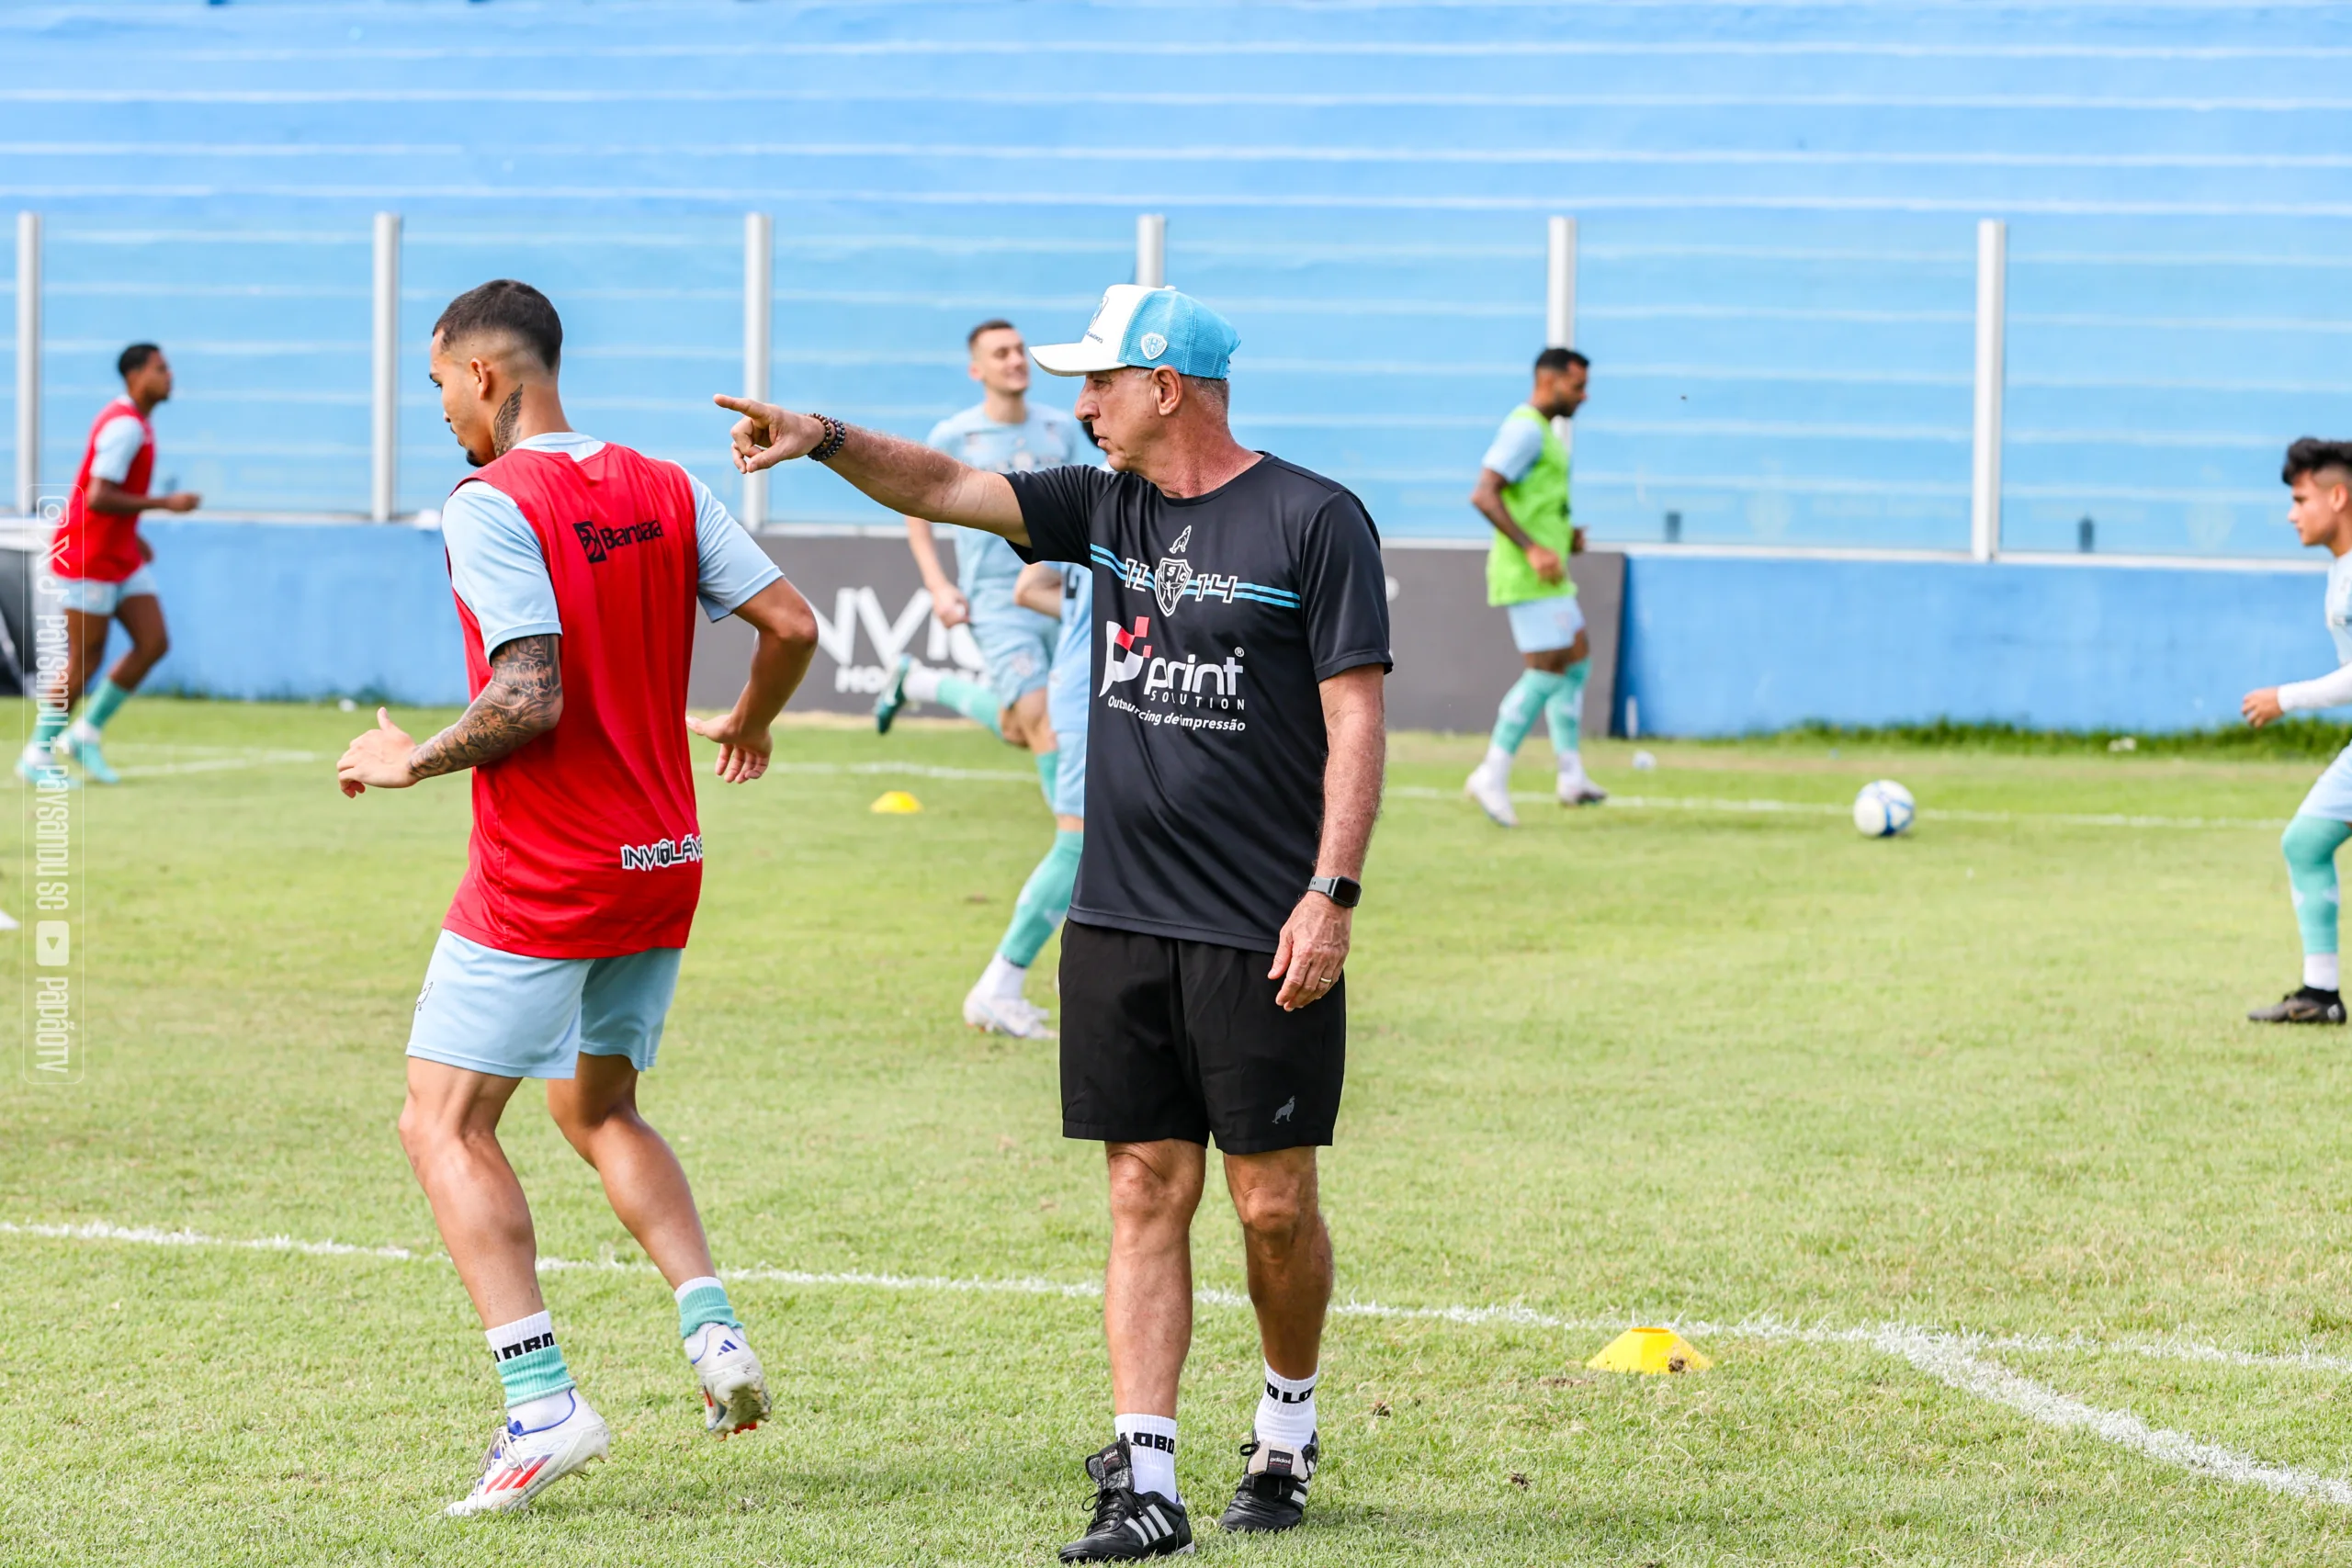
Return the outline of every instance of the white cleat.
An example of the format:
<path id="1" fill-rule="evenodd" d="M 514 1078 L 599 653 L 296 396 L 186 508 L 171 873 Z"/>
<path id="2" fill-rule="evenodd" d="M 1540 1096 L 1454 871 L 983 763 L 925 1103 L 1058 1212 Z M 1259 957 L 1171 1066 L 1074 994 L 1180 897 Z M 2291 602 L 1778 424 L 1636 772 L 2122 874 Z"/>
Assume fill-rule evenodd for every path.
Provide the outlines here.
<path id="1" fill-rule="evenodd" d="M 772 1402 L 765 1385 L 763 1366 L 739 1327 L 718 1324 L 704 1325 L 685 1348 L 697 1375 L 706 1404 L 706 1431 L 718 1438 L 755 1428 L 771 1413 Z"/>
<path id="2" fill-rule="evenodd" d="M 965 998 L 962 1014 L 966 1022 L 976 1030 L 1023 1039 L 1049 1039 L 1055 1036 L 1045 1011 L 1019 997 L 990 996 L 976 987 Z"/>
<path id="3" fill-rule="evenodd" d="M 563 1419 L 538 1429 L 526 1431 L 512 1418 L 494 1438 L 485 1457 L 481 1476 L 468 1496 L 447 1506 L 446 1514 L 458 1517 L 519 1511 L 553 1483 L 609 1454 L 611 1434 L 605 1421 L 574 1393 L 571 1410 Z"/>
<path id="4" fill-rule="evenodd" d="M 1502 827 L 1514 828 L 1520 825 L 1510 796 L 1508 775 L 1497 776 L 1482 764 L 1470 774 L 1464 785 L 1464 793 L 1478 805 L 1494 822 Z"/>
<path id="5" fill-rule="evenodd" d="M 1600 804 L 1608 798 L 1608 793 L 1578 770 L 1575 773 L 1562 772 L 1557 778 L 1557 799 L 1562 806 L 1577 807 Z"/>

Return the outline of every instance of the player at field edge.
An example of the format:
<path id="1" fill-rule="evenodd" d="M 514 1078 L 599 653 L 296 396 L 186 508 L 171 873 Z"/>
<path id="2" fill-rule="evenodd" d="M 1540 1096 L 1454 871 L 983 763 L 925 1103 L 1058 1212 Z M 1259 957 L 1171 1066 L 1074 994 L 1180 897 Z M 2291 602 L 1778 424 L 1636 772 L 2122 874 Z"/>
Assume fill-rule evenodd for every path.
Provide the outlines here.
<path id="1" fill-rule="evenodd" d="M 1103 1307 L 1113 1387 L 1114 1440 L 1085 1462 L 1096 1496 L 1087 1529 L 1060 1551 L 1064 1562 L 1127 1561 L 1192 1551 L 1194 1533 L 1177 1483 L 1177 1394 L 1193 1325 L 1190 1235 L 1214 1135 L 1240 1224 L 1264 1362 L 1261 1395 L 1225 1529 L 1283 1530 L 1300 1524 L 1321 1450 L 1314 1407 L 1333 1257 L 1319 1207 L 1317 1149 L 1331 1141 L 1345 1071 L 1344 968 L 1385 754 L 1382 683 L 1391 660 L 1385 571 L 1372 519 L 1337 483 L 1236 442 L 1228 423 L 1231 324 L 1174 288 L 1109 288 L 1080 342 L 1035 350 L 1041 368 L 1085 379 L 1075 411 L 1108 456 L 1109 469 L 1074 466 L 1001 476 L 836 419 L 729 397 L 738 466 L 750 472 L 807 456 L 893 510 L 999 533 L 1026 559 L 1072 562 L 1090 571 L 1094 597 L 1085 848 L 1062 946 L 1060 1061 L 1065 1136 L 1103 1144 L 1113 1222 Z"/>
<path id="2" fill-rule="evenodd" d="M 1509 779 L 1516 752 L 1540 713 L 1547 721 L 1556 760 L 1556 798 L 1565 806 L 1597 804 L 1607 796 L 1584 771 L 1580 752 L 1580 708 L 1589 671 L 1589 640 L 1566 558 L 1584 548 L 1584 535 L 1570 519 L 1570 457 L 1552 422 L 1572 418 L 1587 398 L 1589 360 L 1572 349 L 1550 346 L 1535 357 L 1531 397 L 1507 416 L 1486 454 L 1469 502 L 1494 528 L 1487 569 L 1489 605 L 1503 608 L 1526 669 L 1501 700 L 1486 756 L 1465 781 L 1464 792 L 1499 826 L 1517 827 Z"/>
<path id="3" fill-rule="evenodd" d="M 1056 840 L 1024 885 L 1000 947 L 963 1000 L 962 1016 L 975 1029 L 1022 1038 L 1050 1037 L 1046 1014 L 1024 997 L 1029 966 L 1067 910 L 1078 867 L 1080 823 L 1057 803 L 1063 757 L 1046 692 L 1062 629 L 1058 617 L 1021 605 L 1014 587 L 1023 565 L 1001 537 L 981 531 L 951 529 L 958 572 L 952 582 L 942 568 L 932 522 L 909 515 L 909 544 L 942 626 L 967 625 L 987 672 L 985 684 L 900 657 L 874 708 L 877 730 L 886 735 L 906 701 L 940 702 L 1032 752 L 1046 803 L 1057 818 Z M 925 443 L 977 468 L 1006 474 L 1093 459 L 1097 449 L 1075 419 L 1057 409 L 1030 403 L 1028 350 L 1016 326 L 1001 317 L 981 322 L 967 333 L 968 374 L 986 389 L 983 402 L 936 423 Z"/>
<path id="4" fill-rule="evenodd" d="M 44 569 L 53 580 L 66 621 L 66 665 L 59 684 L 44 694 L 33 733 L 16 767 L 30 782 L 73 783 L 58 763 L 60 752 L 76 761 L 94 782 L 110 784 L 120 781 L 101 750 L 101 731 L 169 649 L 166 626 L 150 562 L 153 552 L 138 529 L 143 511 L 191 512 L 201 501 L 196 493 L 149 494 L 156 451 L 151 414 L 174 392 L 173 371 L 160 346 L 141 342 L 126 347 L 116 361 L 125 391 L 102 408 L 92 425 L 64 513 L 50 545 Z M 131 645 L 98 683 L 80 718 L 68 721 L 104 654 L 111 622 L 120 620 Z"/>
<path id="5" fill-rule="evenodd" d="M 2290 712 L 2317 710 L 2352 703 L 2352 443 L 2304 437 L 2290 445 L 2281 473 L 2292 494 L 2288 516 L 2301 544 L 2330 551 L 2323 615 L 2339 659 L 2338 670 L 2314 679 L 2249 692 L 2241 702 L 2246 722 L 2259 728 Z M 2335 853 L 2352 833 L 2352 747 L 2330 763 L 2299 807 L 2281 839 L 2303 952 L 2302 984 L 2274 1005 L 2249 1012 L 2255 1021 L 2342 1024 L 2346 1016 L 2339 980 L 2339 886 Z"/>
<path id="6" fill-rule="evenodd" d="M 986 685 L 900 655 L 874 708 L 877 730 L 886 734 L 905 702 L 939 702 L 1033 753 L 1050 803 L 1055 741 L 1044 695 L 1057 624 L 1016 605 L 1012 590 L 1023 565 L 1001 540 L 987 533 L 951 529 L 957 573 L 951 581 L 941 562 L 933 523 L 911 515 L 905 518 L 911 552 L 939 622 L 946 627 L 967 625 L 984 662 Z M 1030 376 L 1026 345 L 1015 324 L 1000 318 L 981 322 L 967 334 L 968 375 L 985 389 L 982 402 L 937 423 L 925 443 L 975 468 L 1005 474 L 1078 461 L 1093 452 L 1092 445 L 1069 413 L 1028 402 Z"/>
<path id="7" fill-rule="evenodd" d="M 748 784 L 768 767 L 772 723 L 805 674 L 817 641 L 811 609 L 710 491 L 681 468 L 571 430 L 559 397 L 562 324 L 544 294 L 504 278 L 458 296 L 433 329 L 430 367 L 450 430 L 477 470 L 453 490 L 441 520 L 473 700 L 456 724 L 418 743 L 382 711 L 338 761 L 339 786 L 351 797 L 470 768 L 474 821 L 467 871 L 443 925 L 414 1010 L 399 1136 L 485 1330 L 508 1410 L 470 1494 L 448 1506 L 452 1516 L 513 1511 L 610 1450 L 609 1428 L 576 1389 L 538 1284 L 533 1224 L 526 1195 L 496 1137 L 502 1111 L 523 1078 L 545 1079 L 551 1119 L 597 1174 L 612 1208 L 674 1291 L 684 1352 L 702 1388 L 706 1429 L 717 1438 L 752 1427 L 771 1408 L 763 1371 L 720 1282 L 681 1162 L 636 1107 L 637 1078 L 653 1066 L 699 895 L 703 858 L 687 732 L 718 742 L 718 777 Z M 756 630 L 748 680 L 731 712 L 707 721 L 684 713 L 697 599 L 713 621 L 733 614 Z"/>

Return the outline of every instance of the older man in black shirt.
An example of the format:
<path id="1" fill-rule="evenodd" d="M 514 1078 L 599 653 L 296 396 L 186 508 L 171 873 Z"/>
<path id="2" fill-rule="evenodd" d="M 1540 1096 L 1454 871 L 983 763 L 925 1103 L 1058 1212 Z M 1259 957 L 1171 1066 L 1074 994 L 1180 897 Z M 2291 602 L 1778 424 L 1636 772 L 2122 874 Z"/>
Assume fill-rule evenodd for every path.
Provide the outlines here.
<path id="1" fill-rule="evenodd" d="M 1385 572 L 1372 520 L 1344 487 L 1234 441 L 1227 420 L 1228 356 L 1238 339 L 1221 316 L 1175 289 L 1110 288 L 1081 342 L 1035 351 L 1046 371 L 1086 378 L 1076 410 L 1107 453 L 1111 470 L 1067 467 L 1004 476 L 968 468 L 928 446 L 731 397 L 737 464 L 748 472 L 808 455 L 889 509 L 1001 534 L 1025 557 L 1090 565 L 1097 615 L 1089 748 L 1089 830 L 1063 944 L 1061 1070 L 1065 1135 L 1105 1143 L 1114 1229 L 1104 1292 L 1116 1438 L 1087 1462 L 1099 1496 L 1088 1531 L 1061 1551 L 1063 1561 L 1125 1561 L 1186 1551 L 1193 1534 L 1175 1481 L 1176 1399 L 1193 1322 L 1189 1235 L 1214 1135 L 1244 1232 L 1250 1286 L 1264 1346 L 1265 1383 L 1238 1490 L 1221 1522 L 1227 1530 L 1281 1530 L 1299 1523 L 1319 1452 L 1313 1402 L 1333 1264 L 1317 1201 L 1316 1148 L 1331 1141 L 1344 1067 L 1344 966 L 1363 858 L 1378 805 L 1385 746 L 1382 682 L 1390 660 Z"/>

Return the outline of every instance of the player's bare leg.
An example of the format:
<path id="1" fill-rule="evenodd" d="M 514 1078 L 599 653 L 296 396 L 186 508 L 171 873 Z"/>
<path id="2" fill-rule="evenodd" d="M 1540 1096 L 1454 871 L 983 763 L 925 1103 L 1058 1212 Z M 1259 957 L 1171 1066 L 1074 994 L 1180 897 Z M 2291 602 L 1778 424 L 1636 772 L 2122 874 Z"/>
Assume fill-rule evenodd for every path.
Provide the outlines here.
<path id="1" fill-rule="evenodd" d="M 1229 1531 L 1274 1531 L 1295 1527 L 1303 1517 L 1309 1482 L 1320 1454 L 1315 1411 L 1320 1342 L 1334 1280 L 1331 1240 L 1320 1212 L 1317 1149 L 1306 1146 L 1255 1155 L 1225 1156 L 1226 1178 L 1243 1231 L 1250 1295 L 1260 1325 L 1265 1365 L 1265 1387 L 1250 1436 L 1242 1448 L 1244 1472 L 1222 1522 Z"/>
<path id="2" fill-rule="evenodd" d="M 597 1171 L 609 1204 L 664 1277 L 679 1302 L 684 1348 L 703 1386 L 707 1428 L 720 1437 L 756 1427 L 771 1409 L 763 1368 L 747 1342 L 720 1285 L 687 1179 L 672 1147 L 639 1112 L 636 1100 L 639 1073 L 627 1056 L 582 1055 L 571 1080 L 548 1080 L 548 1101 L 550 1114 L 575 1151 Z"/>
<path id="3" fill-rule="evenodd" d="M 123 598 L 115 614 L 132 643 L 99 683 L 81 715 L 58 740 L 58 751 L 73 760 L 96 782 L 111 784 L 120 781 L 102 750 L 102 731 L 168 650 L 168 635 L 159 598 L 149 592 Z"/>
<path id="4" fill-rule="evenodd" d="M 74 782 L 58 762 L 57 746 L 82 695 L 89 676 L 102 660 L 112 617 L 71 609 L 63 610 L 66 663 L 58 679 L 44 690 L 33 733 L 17 764 L 17 774 L 35 784 L 49 780 Z"/>
<path id="5" fill-rule="evenodd" d="M 472 1491 L 447 1509 L 457 1517 L 523 1508 L 548 1485 L 609 1452 L 610 1434 L 605 1423 L 578 1395 L 556 1340 L 537 1281 L 535 1233 L 524 1192 L 495 1136 L 498 1121 L 519 1081 L 411 1056 L 408 1060 L 409 1095 L 398 1123 L 401 1143 L 435 1213 L 436 1227 L 487 1331 L 507 1398 L 507 1414 Z"/>

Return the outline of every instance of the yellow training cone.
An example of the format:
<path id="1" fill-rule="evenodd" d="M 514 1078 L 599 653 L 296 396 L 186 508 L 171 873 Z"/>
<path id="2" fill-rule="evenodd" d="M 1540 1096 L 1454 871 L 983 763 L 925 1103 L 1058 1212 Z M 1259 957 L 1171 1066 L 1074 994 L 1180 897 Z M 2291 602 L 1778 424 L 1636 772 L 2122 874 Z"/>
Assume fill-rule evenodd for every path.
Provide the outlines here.
<path id="1" fill-rule="evenodd" d="M 872 813 L 899 815 L 919 813 L 922 808 L 917 798 L 906 791 L 891 789 L 874 800 L 869 809 Z"/>
<path id="2" fill-rule="evenodd" d="M 1634 1327 L 1623 1333 L 1586 1363 L 1589 1370 L 1650 1374 L 1666 1374 L 1705 1370 L 1713 1363 L 1670 1329 L 1660 1327 Z"/>

